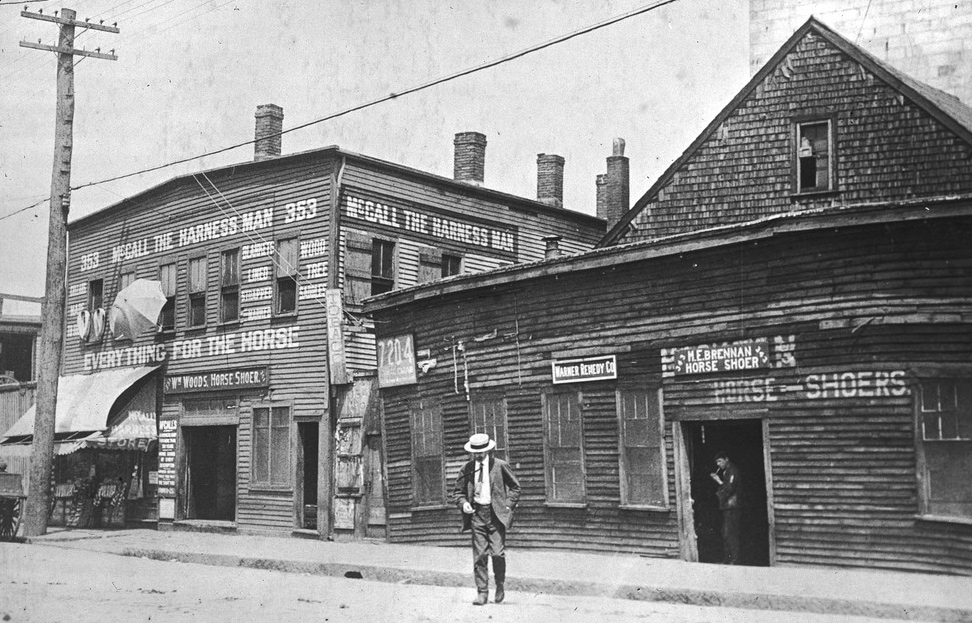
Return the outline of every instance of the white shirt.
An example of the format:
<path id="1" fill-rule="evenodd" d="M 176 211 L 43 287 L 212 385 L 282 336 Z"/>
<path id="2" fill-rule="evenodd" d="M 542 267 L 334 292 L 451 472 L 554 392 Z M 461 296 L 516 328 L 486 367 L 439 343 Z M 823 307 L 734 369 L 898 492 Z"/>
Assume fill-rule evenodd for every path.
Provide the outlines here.
<path id="1" fill-rule="evenodd" d="M 475 488 L 474 503 L 482 505 L 489 505 L 491 501 L 489 470 L 489 457 L 485 456 L 482 462 L 476 461 Z"/>

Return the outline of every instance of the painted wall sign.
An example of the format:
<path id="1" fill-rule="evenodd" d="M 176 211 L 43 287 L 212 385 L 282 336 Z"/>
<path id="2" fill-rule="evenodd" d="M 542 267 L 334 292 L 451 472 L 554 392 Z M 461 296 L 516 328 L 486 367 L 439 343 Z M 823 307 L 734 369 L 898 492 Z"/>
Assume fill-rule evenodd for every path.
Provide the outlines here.
<path id="1" fill-rule="evenodd" d="M 225 334 L 217 336 L 177 341 L 167 344 L 158 344 L 118 349 L 107 349 L 97 353 L 84 353 L 84 371 L 91 371 L 118 367 L 147 365 L 169 361 L 228 355 L 240 353 L 299 348 L 299 326 L 292 326 Z"/>
<path id="2" fill-rule="evenodd" d="M 812 400 L 873 398 L 889 398 L 910 395 L 911 391 L 905 370 L 891 371 L 850 371 L 808 375 L 793 383 L 778 382 L 775 377 L 767 377 L 720 381 L 713 383 L 713 397 L 718 404 L 758 403 L 777 402 L 782 399 Z"/>
<path id="3" fill-rule="evenodd" d="M 241 214 L 151 235 L 135 240 L 131 240 L 114 245 L 110 251 L 110 263 L 114 264 L 160 253 L 167 253 L 179 248 L 208 242 L 243 233 L 253 232 L 273 226 L 275 221 L 285 225 L 318 218 L 327 212 L 318 208 L 318 200 L 313 197 L 282 205 L 279 210 L 273 207 L 259 208 Z M 271 242 L 243 246 L 241 259 L 273 255 L 275 243 Z M 99 251 L 80 256 L 80 268 L 82 272 L 101 267 L 102 261 Z"/>
<path id="4" fill-rule="evenodd" d="M 346 365 L 346 355 L 343 328 L 344 315 L 343 308 L 342 289 L 327 289 L 325 294 L 326 306 L 326 314 L 328 341 L 328 360 L 331 384 L 345 384 L 349 382 Z"/>
<path id="5" fill-rule="evenodd" d="M 413 384 L 417 383 L 417 375 L 413 336 L 409 334 L 378 339 L 377 343 L 378 359 L 378 380 L 380 388 Z"/>
<path id="6" fill-rule="evenodd" d="M 617 375 L 616 356 L 612 355 L 566 360 L 553 360 L 552 365 L 552 379 L 554 384 L 585 382 L 616 379 Z"/>
<path id="7" fill-rule="evenodd" d="M 510 253 L 516 253 L 517 234 L 515 230 L 470 222 L 456 220 L 387 203 L 363 199 L 349 195 L 344 197 L 344 206 L 348 217 L 433 237 Z"/>
<path id="8" fill-rule="evenodd" d="M 193 373 L 167 375 L 164 379 L 164 391 L 168 394 L 194 393 L 234 389 L 261 388 L 269 387 L 269 370 L 267 366 L 262 366 Z"/>
<path id="9" fill-rule="evenodd" d="M 159 430 L 158 434 L 159 444 L 158 495 L 162 497 L 175 497 L 176 473 L 175 460 L 178 425 L 177 420 L 171 420 L 161 419 L 159 423 Z"/>
<path id="10" fill-rule="evenodd" d="M 697 346 L 674 349 L 674 375 L 714 373 L 771 368 L 768 338 L 744 341 L 722 346 Z"/>

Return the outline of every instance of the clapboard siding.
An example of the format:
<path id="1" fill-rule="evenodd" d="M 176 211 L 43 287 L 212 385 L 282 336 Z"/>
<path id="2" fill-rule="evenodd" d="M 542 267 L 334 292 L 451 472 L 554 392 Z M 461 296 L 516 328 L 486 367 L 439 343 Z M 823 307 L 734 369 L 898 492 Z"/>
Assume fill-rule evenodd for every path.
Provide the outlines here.
<path id="1" fill-rule="evenodd" d="M 386 427 L 407 438 L 409 427 L 403 404 L 416 395 L 464 399 L 466 377 L 472 394 L 487 390 L 507 396 L 510 459 L 524 487 L 513 536 L 518 546 L 629 551 L 664 557 L 678 554 L 673 426 L 681 420 L 736 410 L 768 421 L 776 564 L 817 564 L 958 572 L 972 572 L 972 527 L 919 520 L 914 420 L 915 368 L 972 363 L 972 281 L 956 273 L 969 267 L 972 217 L 950 219 L 796 232 L 642 261 L 619 262 L 611 267 L 530 279 L 376 310 L 379 335 L 393 313 L 396 332 L 414 332 L 416 348 L 428 348 L 439 363 L 412 389 L 383 390 Z M 614 382 L 587 383 L 574 387 L 583 390 L 587 506 L 575 510 L 545 506 L 541 394 L 550 389 L 550 361 L 573 354 L 618 353 L 618 386 L 663 386 L 666 461 L 670 507 L 667 511 L 621 510 Z M 771 370 L 672 378 L 660 353 L 675 346 L 730 342 L 741 337 L 767 337 L 773 345 L 792 347 L 793 365 L 776 360 Z M 393 540 L 428 542 L 430 516 L 408 515 L 410 498 L 403 493 L 390 498 Z M 894 392 L 855 391 L 843 375 L 860 373 L 868 380 L 899 370 L 903 375 Z M 410 474 L 408 447 L 389 451 L 389 490 L 405 492 Z M 468 424 L 458 417 L 446 422 L 446 461 L 460 460 Z M 726 394 L 725 383 L 768 383 L 768 394 Z M 441 530 L 448 530 L 457 519 L 451 509 L 439 514 Z M 464 348 L 453 363 L 453 349 L 461 342 Z M 786 273 L 778 274 L 784 256 Z"/>

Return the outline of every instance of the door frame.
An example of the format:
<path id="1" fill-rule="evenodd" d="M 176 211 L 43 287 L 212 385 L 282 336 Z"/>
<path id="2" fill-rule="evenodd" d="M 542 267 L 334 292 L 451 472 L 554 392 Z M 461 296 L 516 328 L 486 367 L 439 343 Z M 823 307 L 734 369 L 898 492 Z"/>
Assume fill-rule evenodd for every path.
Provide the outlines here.
<path id="1" fill-rule="evenodd" d="M 769 416 L 767 410 L 749 410 L 711 409 L 704 412 L 694 412 L 682 413 L 669 418 L 672 422 L 675 471 L 676 501 L 679 541 L 680 559 L 690 562 L 698 562 L 698 548 L 691 487 L 691 470 L 685 432 L 683 428 L 685 423 L 710 422 L 733 420 L 759 420 L 761 427 L 761 444 L 763 456 L 768 538 L 768 564 L 771 568 L 776 565 L 777 556 L 771 451 L 771 438 L 769 424 Z"/>

